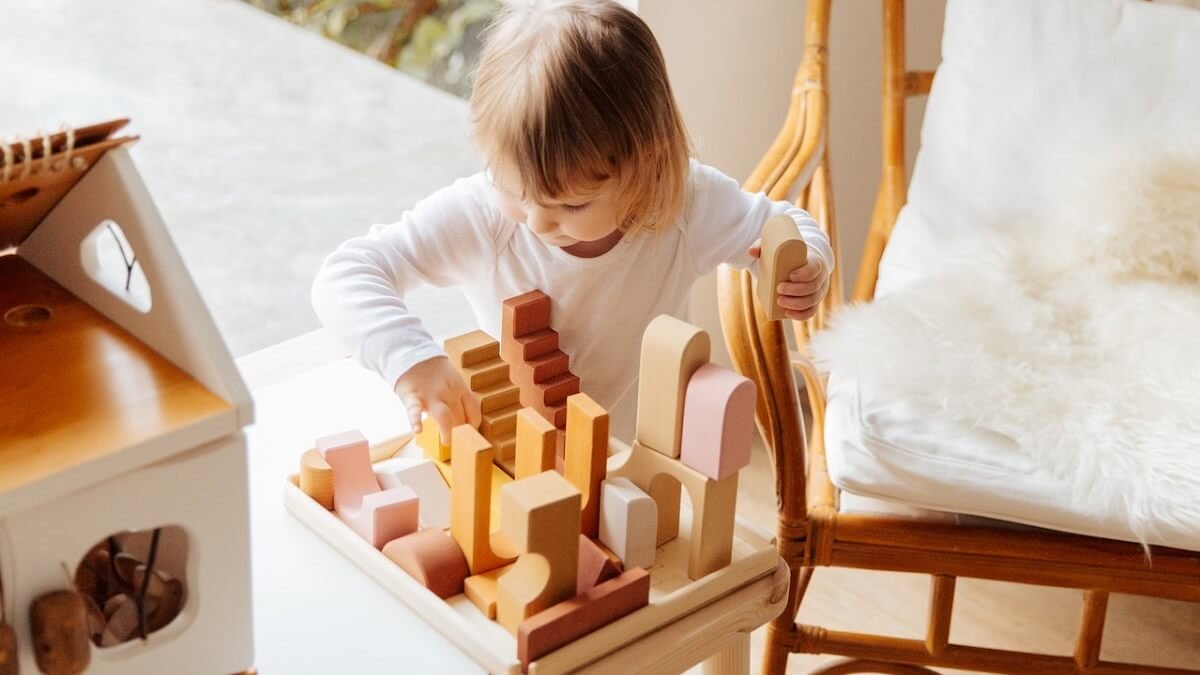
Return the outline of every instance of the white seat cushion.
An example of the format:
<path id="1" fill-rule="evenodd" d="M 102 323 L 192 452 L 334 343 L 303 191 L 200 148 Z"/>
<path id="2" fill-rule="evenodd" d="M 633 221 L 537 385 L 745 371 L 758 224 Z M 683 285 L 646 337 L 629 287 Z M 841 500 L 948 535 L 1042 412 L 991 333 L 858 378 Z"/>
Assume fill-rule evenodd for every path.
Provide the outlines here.
<path id="1" fill-rule="evenodd" d="M 902 212 L 882 261 L 877 296 L 886 296 L 922 277 L 958 241 L 1021 219 L 1052 202 L 1061 186 L 1050 180 L 1072 162 L 1084 161 L 1114 145 L 1191 143 L 1200 148 L 1200 12 L 1176 6 L 1118 0 L 1010 0 L 1006 2 L 951 1 L 947 9 L 942 61 L 931 93 L 907 206 Z M 879 400 L 852 378 L 833 373 L 830 383 L 826 441 L 831 479 L 845 491 L 924 507 L 1127 541 L 1139 540 L 1122 513 L 1096 513 L 1072 501 L 1070 488 L 1020 450 L 1011 438 L 984 429 L 941 421 L 909 400 Z M 1163 522 L 1147 540 L 1151 543 L 1200 550 L 1200 522 Z"/>

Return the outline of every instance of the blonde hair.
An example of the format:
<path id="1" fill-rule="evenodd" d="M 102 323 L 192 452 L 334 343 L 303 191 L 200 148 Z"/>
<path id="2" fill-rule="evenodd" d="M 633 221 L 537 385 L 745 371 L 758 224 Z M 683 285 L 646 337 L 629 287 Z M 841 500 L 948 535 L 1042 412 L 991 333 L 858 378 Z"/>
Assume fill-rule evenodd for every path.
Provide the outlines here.
<path id="1" fill-rule="evenodd" d="M 612 0 L 559 0 L 539 3 L 518 3 L 503 10 L 489 29 L 469 103 L 475 136 L 492 162 L 502 158 L 514 163 L 521 177 L 523 196 L 553 198 L 581 185 L 586 187 L 616 178 L 620 205 L 617 226 L 627 233 L 659 228 L 676 220 L 685 206 L 690 143 L 670 86 L 662 53 L 649 27 L 637 15 Z"/>

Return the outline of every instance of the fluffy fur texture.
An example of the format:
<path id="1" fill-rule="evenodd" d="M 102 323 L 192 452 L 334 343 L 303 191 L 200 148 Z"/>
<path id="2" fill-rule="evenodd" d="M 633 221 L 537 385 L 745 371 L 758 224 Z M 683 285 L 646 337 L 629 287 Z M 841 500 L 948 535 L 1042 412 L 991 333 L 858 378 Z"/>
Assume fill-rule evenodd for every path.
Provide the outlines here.
<path id="1" fill-rule="evenodd" d="M 1118 171 L 1093 173 L 1061 208 L 1049 209 L 1026 222 L 992 230 L 943 255 L 922 279 L 870 304 L 845 310 L 813 344 L 814 353 L 825 368 L 853 373 L 872 396 L 932 406 L 947 421 L 985 428 L 1011 437 L 1040 467 L 1073 486 L 1073 499 L 1087 513 L 1124 515 L 1143 543 L 1167 523 L 1200 532 L 1200 150 L 1161 152 L 1137 165 L 1124 161 Z"/>

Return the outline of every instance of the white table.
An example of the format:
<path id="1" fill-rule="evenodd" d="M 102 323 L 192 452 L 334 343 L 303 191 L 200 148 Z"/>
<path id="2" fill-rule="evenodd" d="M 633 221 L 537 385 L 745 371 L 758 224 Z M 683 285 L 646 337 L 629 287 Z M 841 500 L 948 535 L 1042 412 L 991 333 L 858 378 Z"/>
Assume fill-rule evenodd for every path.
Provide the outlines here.
<path id="1" fill-rule="evenodd" d="M 403 434 L 408 425 L 400 403 L 379 379 L 351 364 L 320 331 L 240 359 L 239 363 L 254 393 L 258 423 L 249 429 L 255 619 L 256 665 L 263 675 L 313 673 L 483 673 L 480 665 L 286 511 L 282 496 L 285 477 L 297 470 L 298 458 L 317 436 L 357 427 L 374 443 Z M 772 618 L 782 608 L 787 574 L 778 566 L 774 573 L 745 582 L 736 593 L 721 595 L 684 620 L 677 621 L 588 667 L 597 672 L 679 672 L 703 660 L 705 673 L 748 673 L 749 631 Z M 739 537 L 765 546 L 758 534 L 739 529 Z"/>

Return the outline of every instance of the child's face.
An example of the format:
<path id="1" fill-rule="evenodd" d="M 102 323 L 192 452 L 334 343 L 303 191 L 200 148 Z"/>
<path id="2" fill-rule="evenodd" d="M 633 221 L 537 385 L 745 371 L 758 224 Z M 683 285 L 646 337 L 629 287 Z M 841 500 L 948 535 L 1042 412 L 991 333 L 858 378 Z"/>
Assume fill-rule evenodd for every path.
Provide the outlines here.
<path id="1" fill-rule="evenodd" d="M 521 197 L 520 183 L 515 169 L 509 164 L 499 163 L 489 176 L 494 187 L 498 206 L 506 217 L 524 224 L 547 245 L 565 248 L 584 242 L 593 242 L 612 235 L 617 228 L 618 203 L 615 181 L 609 180 L 595 186 L 572 188 L 552 199 L 539 201 Z"/>

